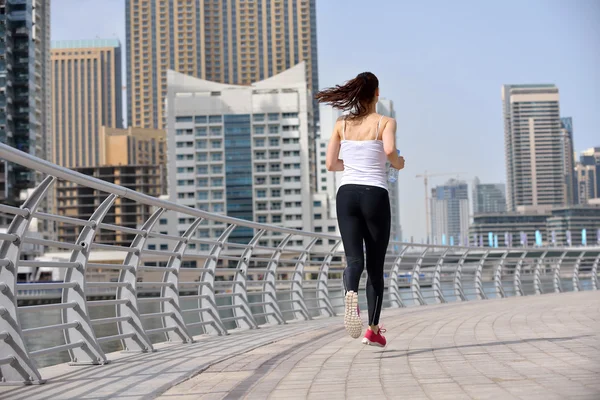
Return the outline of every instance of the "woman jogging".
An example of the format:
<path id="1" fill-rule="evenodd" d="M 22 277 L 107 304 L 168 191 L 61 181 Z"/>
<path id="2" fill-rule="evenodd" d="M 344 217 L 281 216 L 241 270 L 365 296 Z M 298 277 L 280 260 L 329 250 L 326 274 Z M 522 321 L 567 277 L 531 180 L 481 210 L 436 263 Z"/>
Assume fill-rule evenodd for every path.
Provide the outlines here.
<path id="1" fill-rule="evenodd" d="M 358 301 L 358 287 L 365 263 L 364 247 L 366 251 L 366 265 L 368 276 L 366 291 L 367 295 L 369 326 L 363 340 L 363 344 L 386 346 L 386 340 L 379 326 L 379 322 L 384 292 L 384 263 L 390 235 L 391 213 L 388 193 L 386 161 L 390 162 L 392 167 L 400 170 L 404 168 L 404 159 L 398 155 L 395 141 L 396 123 L 394 119 L 377 114 L 376 107 L 379 95 L 379 83 L 377 77 L 368 71 L 343 84 L 323 90 L 315 96 L 318 101 L 348 112 L 336 122 L 327 150 L 326 163 L 328 171 L 344 171 L 337 194 L 337 217 L 345 252 L 347 265 L 343 278 L 346 293 L 344 326 L 351 337 L 358 338 L 362 332 L 362 321 L 359 316 Z"/>

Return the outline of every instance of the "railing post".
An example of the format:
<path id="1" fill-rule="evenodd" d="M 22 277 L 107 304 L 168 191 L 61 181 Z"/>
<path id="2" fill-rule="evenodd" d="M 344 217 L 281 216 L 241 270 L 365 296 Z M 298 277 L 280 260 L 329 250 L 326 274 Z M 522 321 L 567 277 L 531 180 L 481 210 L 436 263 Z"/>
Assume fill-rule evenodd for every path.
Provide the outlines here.
<path id="1" fill-rule="evenodd" d="M 596 258 L 592 267 L 592 272 L 591 270 L 592 275 L 591 282 L 593 291 L 594 290 L 598 290 L 599 285 L 598 282 L 598 267 L 600 263 L 600 253 Z"/>
<path id="2" fill-rule="evenodd" d="M 280 309 L 277 298 L 277 269 L 281 255 L 285 247 L 293 235 L 288 233 L 279 244 L 271 256 L 271 260 L 268 264 L 263 280 L 263 297 L 265 318 L 269 324 L 285 324 L 285 320 Z M 271 312 L 266 311 L 268 306 L 271 310 Z"/>
<path id="3" fill-rule="evenodd" d="M 328 278 L 329 270 L 333 256 L 338 248 L 342 243 L 341 240 L 337 240 L 323 261 L 319 270 L 318 279 L 316 285 L 316 293 L 319 306 L 320 316 L 328 316 L 332 317 L 336 315 L 329 298 L 328 285 Z"/>
<path id="4" fill-rule="evenodd" d="M 170 316 L 162 316 L 162 321 L 163 327 L 171 327 L 175 329 L 165 332 L 168 342 L 180 341 L 184 343 L 193 343 L 194 341 L 185 324 L 180 306 L 179 289 L 179 276 L 184 255 L 189 242 L 203 219 L 198 217 L 188 228 L 181 239 L 175 246 L 173 250 L 178 256 L 171 256 L 167 263 L 167 268 L 163 275 L 163 282 L 172 284 L 161 288 L 161 296 L 172 299 L 166 302 L 161 302 L 161 313 L 170 313 Z"/>
<path id="5" fill-rule="evenodd" d="M 438 260 L 435 267 L 432 285 L 432 289 L 434 293 L 435 299 L 437 303 L 446 303 L 442 290 L 441 285 L 441 270 L 443 266 L 444 259 L 449 252 L 451 248 L 447 248 L 442 254 Z"/>
<path id="6" fill-rule="evenodd" d="M 0 339 L 0 353 L 2 357 L 12 359 L 9 363 L 0 365 L 0 379 L 3 384 L 40 384 L 46 382 L 41 377 L 37 368 L 30 356 L 25 343 L 18 315 L 17 290 L 16 286 L 17 278 L 18 262 L 20 255 L 20 247 L 33 217 L 35 211 L 50 187 L 54 183 L 54 178 L 49 176 L 44 179 L 33 191 L 21 207 L 22 214 L 15 215 L 7 230 L 7 235 L 15 235 L 16 239 L 12 241 L 4 240 L 0 247 L 0 260 L 3 264 L 0 268 L 0 324 L 0 334 L 4 335 L 4 339 Z"/>
<path id="7" fill-rule="evenodd" d="M 408 251 L 409 247 L 407 246 L 402 249 L 400 253 L 396 258 L 390 272 L 390 280 L 388 288 L 389 296 L 390 298 L 391 308 L 401 308 L 406 307 L 401 297 L 398 276 L 400 271 L 400 267 L 404 254 Z"/>
<path id="8" fill-rule="evenodd" d="M 534 273 L 534 285 L 535 295 L 539 295 L 543 294 L 543 289 L 541 279 L 541 268 L 543 264 L 545 256 L 546 256 L 548 252 L 546 250 L 540 257 L 537 262 L 536 265 Z"/>
<path id="9" fill-rule="evenodd" d="M 502 270 L 506 259 L 509 254 L 509 249 L 503 253 L 495 270 L 494 279 L 496 294 L 497 298 L 505 298 L 506 296 L 503 286 L 502 281 Z"/>
<path id="10" fill-rule="evenodd" d="M 248 300 L 247 289 L 247 281 L 249 262 L 256 247 L 260 239 L 265 233 L 265 229 L 259 229 L 249 243 L 249 247 L 244 250 L 241 256 L 237 266 L 233 281 L 234 283 L 233 290 L 233 304 L 237 306 L 233 310 L 235 316 L 237 317 L 236 322 L 240 328 L 253 329 L 258 328 L 258 325 L 251 311 Z"/>
<path id="11" fill-rule="evenodd" d="M 575 264 L 572 278 L 573 290 L 573 291 L 577 292 L 582 290 L 579 278 L 579 274 L 580 266 L 582 260 L 585 254 L 585 250 L 581 252 L 577 259 Z"/>
<path id="12" fill-rule="evenodd" d="M 212 246 L 208 257 L 205 262 L 201 280 L 204 284 L 199 287 L 199 305 L 202 310 L 199 315 L 201 321 L 212 323 L 205 325 L 205 329 L 206 333 L 214 335 L 227 335 L 227 330 L 224 325 L 219 314 L 215 294 L 215 279 L 219 256 L 223 249 L 226 241 L 237 225 L 231 223 L 224 231 L 218 239 L 216 244 Z"/>
<path id="13" fill-rule="evenodd" d="M 76 303 L 77 307 L 63 309 L 61 315 L 63 323 L 77 322 L 79 326 L 64 330 L 65 344 L 82 342 L 86 345 L 68 350 L 72 364 L 104 364 L 108 362 L 105 355 L 98 342 L 88 313 L 85 290 L 87 264 L 94 239 L 100 224 L 116 200 L 117 195 L 111 194 L 102 202 L 89 219 L 94 224 L 90 226 L 83 226 L 76 243 L 81 246 L 82 250 L 73 250 L 69 261 L 79 263 L 79 267 L 67 269 L 64 280 L 66 282 L 76 282 L 77 286 L 73 288 L 63 288 L 62 293 L 62 303 Z"/>
<path id="14" fill-rule="evenodd" d="M 467 250 L 461 257 L 457 265 L 454 276 L 454 290 L 457 300 L 462 301 L 467 301 L 467 297 L 464 293 L 462 286 L 462 268 L 469 254 L 470 250 Z"/>
<path id="15" fill-rule="evenodd" d="M 486 260 L 490 253 L 490 250 L 487 250 L 484 254 L 480 260 L 476 271 L 475 278 L 475 285 L 477 297 L 478 301 L 479 300 L 487 299 L 487 295 L 485 294 L 483 286 L 482 279 L 483 268 Z"/>
<path id="16" fill-rule="evenodd" d="M 309 255 L 310 250 L 314 247 L 318 239 L 314 237 L 303 250 L 296 263 L 291 280 L 291 299 L 295 317 L 296 319 L 305 320 L 310 320 L 311 318 L 306 305 L 304 297 L 303 285 L 305 265 Z"/>
<path id="17" fill-rule="evenodd" d="M 426 254 L 429 250 L 429 247 L 426 247 L 425 249 L 419 257 L 413 269 L 411 279 L 411 289 L 413 296 L 414 302 L 420 305 L 427 305 L 422 295 L 419 280 L 420 269 L 423 260 Z"/>
<path id="18" fill-rule="evenodd" d="M 567 254 L 566 250 L 565 252 L 563 252 L 558 261 L 557 264 L 554 269 L 553 279 L 554 293 L 558 293 L 562 292 L 562 286 L 560 274 L 561 266 L 564 259 Z"/>
<path id="19" fill-rule="evenodd" d="M 522 266 L 526 257 L 528 253 L 525 249 L 519 260 L 515 268 L 514 279 L 513 281 L 514 285 L 515 296 L 524 296 L 524 293 L 522 289 L 521 276 L 521 272 Z"/>
<path id="20" fill-rule="evenodd" d="M 153 346 L 144 329 L 142 323 L 139 310 L 137 296 L 137 274 L 142 252 L 148 237 L 148 234 L 165 210 L 164 208 L 158 208 L 143 225 L 141 229 L 144 233 L 136 235 L 130 246 L 135 252 L 128 252 L 123 263 L 128 269 L 120 271 L 118 282 L 127 284 L 127 287 L 118 287 L 116 293 L 116 299 L 121 300 L 126 300 L 128 303 L 116 305 L 116 317 L 129 317 L 123 321 L 118 321 L 118 326 L 119 334 L 132 334 L 132 336 L 121 340 L 124 351 L 131 352 L 143 352 L 154 351 Z"/>

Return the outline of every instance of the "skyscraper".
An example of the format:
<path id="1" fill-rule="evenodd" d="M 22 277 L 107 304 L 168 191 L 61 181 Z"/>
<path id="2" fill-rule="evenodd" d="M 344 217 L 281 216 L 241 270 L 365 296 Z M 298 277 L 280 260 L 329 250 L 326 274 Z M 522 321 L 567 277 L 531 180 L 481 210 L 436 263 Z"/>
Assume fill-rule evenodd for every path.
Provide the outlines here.
<path id="1" fill-rule="evenodd" d="M 309 126 L 312 119 L 312 101 L 308 94 L 305 64 L 301 63 L 280 74 L 248 86 L 217 83 L 189 76 L 173 71 L 168 71 L 167 122 L 169 193 L 173 201 L 202 210 L 225 214 L 232 217 L 311 231 L 312 215 L 311 196 L 314 190 L 310 183 L 311 177 L 308 167 L 309 147 Z M 198 231 L 199 237 L 218 237 L 226 227 L 212 220 Z M 250 228 L 237 228 L 229 237 L 234 241 L 247 243 L 255 233 Z M 261 237 L 260 245 L 277 245 L 283 238 L 274 234 L 267 234 Z M 188 221 L 178 221 L 182 231 Z"/>
<path id="2" fill-rule="evenodd" d="M 302 61 L 306 61 L 309 87 L 316 93 L 318 82 L 315 0 L 259 0 L 255 1 L 233 0 L 125 0 L 126 16 L 128 116 L 130 126 L 160 128 L 165 126 L 163 101 L 167 94 L 167 70 L 173 70 L 191 76 L 215 82 L 244 85 L 263 80 L 290 68 Z"/>
<path id="3" fill-rule="evenodd" d="M 492 213 L 500 213 L 506 211 L 506 186 L 503 184 L 482 184 L 477 176 L 473 183 L 472 193 L 473 193 L 473 214 Z"/>
<path id="4" fill-rule="evenodd" d="M 580 159 L 575 168 L 577 193 L 579 204 L 587 204 L 592 199 L 600 198 L 600 147 L 595 147 L 582 152 Z"/>
<path id="5" fill-rule="evenodd" d="M 434 240 L 437 244 L 442 244 L 444 235 L 446 239 L 446 244 L 451 244 L 453 241 L 456 246 L 465 238 L 468 233 L 469 225 L 469 212 L 468 187 L 466 183 L 451 178 L 445 185 L 438 186 L 432 189 L 431 204 L 431 216 L 432 232 Z"/>
<path id="6" fill-rule="evenodd" d="M 0 141 L 32 155 L 49 160 L 52 146 L 50 127 L 50 58 L 50 0 L 0 0 L 0 34 L 4 40 L 0 40 Z M 41 178 L 31 171 L 23 167 L 0 162 L 0 202 L 11 204 L 19 204 L 21 191 L 33 187 Z"/>
<path id="7" fill-rule="evenodd" d="M 577 198 L 575 166 L 574 154 L 573 135 L 573 123 L 571 117 L 560 118 L 561 124 L 561 137 L 563 148 L 563 170 L 565 185 L 565 205 L 573 205 L 578 203 Z"/>
<path id="8" fill-rule="evenodd" d="M 559 106 L 559 91 L 555 85 L 505 85 L 502 89 L 502 97 L 504 112 L 505 140 L 505 151 L 507 175 L 507 206 L 509 211 L 539 210 L 567 203 L 567 194 L 564 162 L 565 154 L 565 142 L 563 138 Z"/>
<path id="9" fill-rule="evenodd" d="M 52 99 L 53 113 L 54 163 L 69 168 L 99 166 L 101 146 L 99 142 L 101 127 L 122 128 L 123 122 L 122 110 L 121 49 L 119 41 L 115 39 L 98 39 L 94 40 L 77 40 L 52 42 Z"/>

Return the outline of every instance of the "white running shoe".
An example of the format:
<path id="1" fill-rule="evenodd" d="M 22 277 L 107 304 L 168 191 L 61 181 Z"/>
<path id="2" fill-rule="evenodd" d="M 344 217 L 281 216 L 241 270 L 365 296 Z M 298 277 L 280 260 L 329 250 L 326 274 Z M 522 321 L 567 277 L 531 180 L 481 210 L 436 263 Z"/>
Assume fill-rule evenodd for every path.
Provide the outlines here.
<path id="1" fill-rule="evenodd" d="M 347 291 L 345 298 L 345 308 L 344 325 L 346 330 L 351 337 L 355 339 L 360 337 L 362 333 L 363 323 L 358 313 L 358 294 L 353 291 Z"/>

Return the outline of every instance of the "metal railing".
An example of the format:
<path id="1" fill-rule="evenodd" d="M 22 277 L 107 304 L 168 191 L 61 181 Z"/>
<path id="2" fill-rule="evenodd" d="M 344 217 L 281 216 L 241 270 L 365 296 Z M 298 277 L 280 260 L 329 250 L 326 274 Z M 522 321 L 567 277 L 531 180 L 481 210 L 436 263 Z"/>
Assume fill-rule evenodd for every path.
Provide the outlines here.
<path id="1" fill-rule="evenodd" d="M 58 353 L 67 354 L 72 364 L 106 364 L 109 350 L 140 352 L 154 351 L 154 344 L 165 341 L 190 343 L 200 334 L 223 335 L 238 329 L 255 329 L 262 325 L 284 324 L 288 321 L 334 316 L 343 311 L 343 289 L 342 274 L 345 264 L 339 236 L 271 226 L 209 213 L 152 197 L 57 166 L 0 144 L 0 158 L 29 168 L 46 177 L 19 208 L 0 203 L 0 213 L 11 218 L 9 228 L 0 235 L 0 377 L 3 383 L 42 383 L 37 360 Z M 599 248 L 484 248 L 393 243 L 387 256 L 385 268 L 386 290 L 385 307 L 392 308 L 448 302 L 598 289 Z M 42 212 L 38 208 L 58 179 L 104 192 L 107 196 L 88 219 Z M 124 226 L 115 221 L 107 221 L 111 208 L 121 198 L 154 207 L 150 218 L 138 227 Z M 79 231 L 75 243 L 60 242 L 51 236 L 41 238 L 28 232 L 33 219 L 74 227 Z M 18 267 L 40 267 L 65 271 L 62 281 L 46 283 L 17 283 Z M 67 259 L 58 261 L 22 260 L 21 247 L 24 242 L 67 250 Z M 25 313 L 60 313 L 60 323 L 24 328 L 22 322 Z M 36 293 L 61 292 L 58 303 L 19 306 L 20 298 Z M 156 231 L 157 222 L 168 213 L 174 213 L 177 221 L 186 220 L 185 228 L 175 234 Z M 117 246 L 96 241 L 102 231 L 132 235 L 130 246 Z M 208 223 L 221 225 L 222 231 L 218 238 L 200 238 L 196 233 Z M 118 263 L 90 261 L 90 256 L 108 251 L 122 255 Z M 49 346 L 33 349 L 30 345 L 30 338 L 41 334 L 55 337 Z M 247 243 L 233 239 L 232 233 L 239 227 L 253 230 L 253 236 Z M 151 240 L 169 244 L 165 250 L 148 249 Z M 90 277 L 103 274 L 114 279 L 95 280 Z"/>

